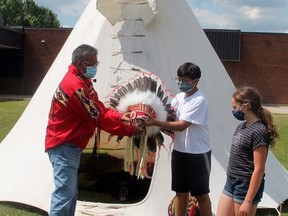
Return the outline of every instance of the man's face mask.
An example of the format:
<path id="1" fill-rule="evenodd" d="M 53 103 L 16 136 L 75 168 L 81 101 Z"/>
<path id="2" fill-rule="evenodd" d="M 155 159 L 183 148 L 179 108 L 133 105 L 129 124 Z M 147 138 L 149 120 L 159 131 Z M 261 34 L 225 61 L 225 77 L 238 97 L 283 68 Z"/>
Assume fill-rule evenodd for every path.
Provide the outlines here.
<path id="1" fill-rule="evenodd" d="M 95 77 L 95 76 L 97 72 L 97 67 L 95 66 L 87 66 L 86 69 L 86 73 L 82 74 L 87 78 L 91 78 L 90 79 L 94 77 Z"/>
<path id="2" fill-rule="evenodd" d="M 83 65 L 86 69 L 86 72 L 82 74 L 87 78 L 91 78 L 90 79 L 96 76 L 97 70 L 97 65 L 100 63 L 98 62 L 92 64 L 92 62 L 84 61 L 83 60 Z M 88 65 L 88 66 L 85 65 L 89 64 Z"/>

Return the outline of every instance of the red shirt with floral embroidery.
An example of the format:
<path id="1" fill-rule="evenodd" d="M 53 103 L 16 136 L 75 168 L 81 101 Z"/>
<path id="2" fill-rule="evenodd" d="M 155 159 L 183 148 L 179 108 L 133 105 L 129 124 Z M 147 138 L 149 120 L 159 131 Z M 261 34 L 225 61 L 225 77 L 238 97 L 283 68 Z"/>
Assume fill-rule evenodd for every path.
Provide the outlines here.
<path id="1" fill-rule="evenodd" d="M 54 94 L 49 114 L 49 119 L 46 131 L 45 146 L 45 152 L 49 149 L 65 143 L 70 142 L 83 149 L 85 148 L 93 134 L 94 134 L 95 128 L 99 126 L 101 129 L 116 135 L 127 136 L 132 136 L 133 126 L 124 124 L 121 120 L 121 114 L 112 109 L 105 107 L 103 103 L 99 101 L 97 93 L 94 89 L 91 80 L 83 77 L 75 66 L 71 64 L 68 71 L 60 83 Z"/>

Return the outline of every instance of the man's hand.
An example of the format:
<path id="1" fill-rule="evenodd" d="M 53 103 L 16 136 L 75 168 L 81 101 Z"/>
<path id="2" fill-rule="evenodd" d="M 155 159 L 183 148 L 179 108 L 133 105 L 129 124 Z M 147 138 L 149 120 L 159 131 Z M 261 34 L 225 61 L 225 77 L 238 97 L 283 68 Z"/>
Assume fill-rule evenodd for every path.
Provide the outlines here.
<path id="1" fill-rule="evenodd" d="M 129 112 L 127 112 L 123 114 L 121 118 L 122 121 L 130 122 L 130 114 L 132 113 Z"/>

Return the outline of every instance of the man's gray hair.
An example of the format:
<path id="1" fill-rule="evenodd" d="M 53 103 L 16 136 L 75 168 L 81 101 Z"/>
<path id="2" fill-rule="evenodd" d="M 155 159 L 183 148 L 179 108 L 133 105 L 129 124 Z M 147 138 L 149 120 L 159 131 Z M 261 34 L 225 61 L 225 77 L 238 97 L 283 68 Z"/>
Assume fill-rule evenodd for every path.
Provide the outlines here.
<path id="1" fill-rule="evenodd" d="M 75 63 L 79 60 L 85 60 L 88 56 L 92 55 L 96 55 L 98 54 L 98 50 L 95 48 L 91 46 L 86 44 L 83 44 L 79 46 L 73 51 L 72 56 L 72 64 L 77 64 Z"/>

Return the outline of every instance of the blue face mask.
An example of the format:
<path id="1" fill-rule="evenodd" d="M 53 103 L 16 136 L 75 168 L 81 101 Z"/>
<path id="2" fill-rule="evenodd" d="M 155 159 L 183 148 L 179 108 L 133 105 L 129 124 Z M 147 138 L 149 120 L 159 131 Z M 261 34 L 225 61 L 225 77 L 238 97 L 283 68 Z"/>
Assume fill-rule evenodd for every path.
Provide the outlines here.
<path id="1" fill-rule="evenodd" d="M 240 111 L 237 111 L 233 110 L 232 113 L 235 118 L 240 121 L 244 121 L 245 120 L 244 115 L 245 117 L 245 113 L 239 110 Z"/>
<path id="2" fill-rule="evenodd" d="M 86 73 L 82 74 L 87 78 L 91 78 L 90 79 L 94 77 L 95 77 L 95 76 L 97 72 L 97 67 L 95 66 L 89 66 L 87 67 L 86 68 Z"/>
<path id="3" fill-rule="evenodd" d="M 179 83 L 178 84 L 179 90 L 182 92 L 186 93 L 190 92 L 193 88 L 192 84 L 187 82 L 181 82 Z"/>

